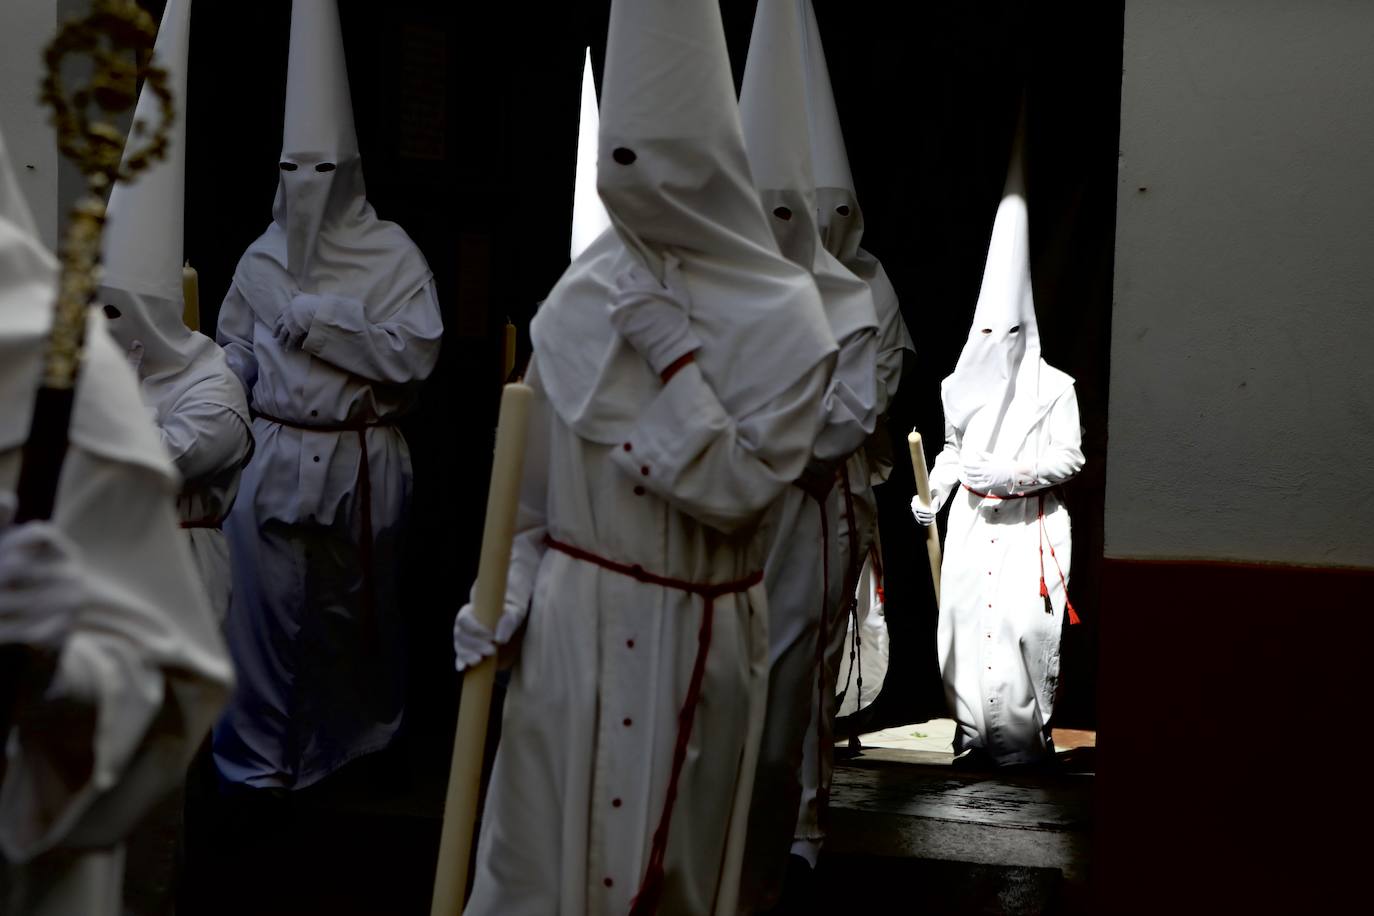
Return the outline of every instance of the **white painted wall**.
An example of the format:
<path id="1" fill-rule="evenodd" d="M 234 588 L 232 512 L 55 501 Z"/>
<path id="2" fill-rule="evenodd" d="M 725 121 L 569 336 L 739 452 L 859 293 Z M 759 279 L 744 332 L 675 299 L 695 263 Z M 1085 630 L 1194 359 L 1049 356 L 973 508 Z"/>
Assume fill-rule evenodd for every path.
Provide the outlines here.
<path id="1" fill-rule="evenodd" d="M 1109 556 L 1234 559 L 1306 564 L 1374 566 L 1374 3 L 1369 0 L 1127 0 L 1126 9 L 1106 511 L 1106 552 Z"/>
<path id="2" fill-rule="evenodd" d="M 47 111 L 38 104 L 39 83 L 42 78 L 41 51 L 56 31 L 57 5 L 53 0 L 0 0 L 0 128 L 23 190 L 45 243 L 51 248 L 57 243 L 59 167 L 54 131 L 47 123 Z"/>

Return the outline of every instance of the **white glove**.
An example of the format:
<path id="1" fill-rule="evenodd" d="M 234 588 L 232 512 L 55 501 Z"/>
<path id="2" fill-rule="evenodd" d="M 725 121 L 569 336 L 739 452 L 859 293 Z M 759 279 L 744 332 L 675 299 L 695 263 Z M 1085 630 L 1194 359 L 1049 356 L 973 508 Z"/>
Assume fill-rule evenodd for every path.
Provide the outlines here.
<path id="1" fill-rule="evenodd" d="M 912 497 L 911 509 L 917 523 L 924 527 L 928 527 L 934 523 L 938 510 L 927 502 L 923 501 L 919 495 Z"/>
<path id="2" fill-rule="evenodd" d="M 986 492 L 996 489 L 1014 491 L 1033 482 L 1033 476 L 1025 469 L 1017 465 L 1012 461 L 995 457 L 985 453 L 978 459 L 964 464 L 963 469 L 964 481 L 971 489 Z"/>
<path id="3" fill-rule="evenodd" d="M 272 335 L 284 349 L 299 349 L 308 333 L 322 297 L 306 293 L 296 293 L 289 306 L 279 315 Z"/>
<path id="4" fill-rule="evenodd" d="M 664 258 L 664 281 L 661 285 L 648 271 L 638 266 L 632 267 L 617 277 L 615 298 L 609 307 L 610 321 L 617 331 L 650 365 L 656 374 L 660 375 L 680 358 L 700 348 L 701 342 L 692 331 L 688 313 L 690 298 L 682 278 L 679 259 L 669 255 Z"/>
<path id="5" fill-rule="evenodd" d="M 495 654 L 498 647 L 509 642 L 523 623 L 525 615 L 523 608 L 518 611 L 508 606 L 497 622 L 496 633 L 492 633 L 477 618 L 470 602 L 464 605 L 455 619 L 454 632 L 455 669 L 460 672 L 479 663 L 483 659 Z"/>
<path id="6" fill-rule="evenodd" d="M 0 506 L 0 644 L 12 644 L 56 650 L 61 648 L 77 613 L 88 603 L 89 597 L 78 563 L 79 550 L 56 526 L 46 522 L 31 522 L 12 527 L 13 500 L 8 498 Z"/>

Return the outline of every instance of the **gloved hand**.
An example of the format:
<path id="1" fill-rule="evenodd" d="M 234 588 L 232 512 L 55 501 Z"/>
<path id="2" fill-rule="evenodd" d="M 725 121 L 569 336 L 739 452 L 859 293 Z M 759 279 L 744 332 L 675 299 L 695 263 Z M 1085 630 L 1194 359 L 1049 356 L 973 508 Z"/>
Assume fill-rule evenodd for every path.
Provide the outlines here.
<path id="1" fill-rule="evenodd" d="M 287 349 L 299 349 L 309 330 L 322 298 L 313 294 L 298 292 L 293 298 L 289 306 L 279 315 L 273 334 L 279 345 Z"/>
<path id="2" fill-rule="evenodd" d="M 661 285 L 646 269 L 636 266 L 622 273 L 615 281 L 616 295 L 609 307 L 610 321 L 617 331 L 649 364 L 656 374 L 661 375 L 678 359 L 700 348 L 701 342 L 692 331 L 688 313 L 690 298 L 681 274 L 680 260 L 670 255 L 664 258 L 664 281 Z"/>
<path id="3" fill-rule="evenodd" d="M 10 525 L 14 510 L 14 500 L 8 494 L 0 507 L 0 643 L 58 650 L 64 642 L 77 614 L 90 600 L 78 562 L 79 550 L 56 526 L 46 522 L 31 522 L 20 525 Z"/>
<path id="4" fill-rule="evenodd" d="M 460 672 L 479 663 L 482 659 L 494 655 L 498 647 L 509 642 L 524 622 L 525 612 L 523 608 L 518 610 L 508 606 L 498 620 L 495 634 L 486 628 L 477 618 L 470 602 L 463 606 L 455 620 L 454 631 L 455 669 Z"/>
<path id="5" fill-rule="evenodd" d="M 1012 461 L 983 453 L 981 457 L 963 465 L 963 480 L 970 488 L 983 492 L 987 492 L 994 489 L 1017 490 L 1031 483 L 1033 479 L 1029 471 Z"/>
<path id="6" fill-rule="evenodd" d="M 923 501 L 919 495 L 912 497 L 911 508 L 914 517 L 918 524 L 924 527 L 928 527 L 934 523 L 938 510 L 929 503 Z"/>

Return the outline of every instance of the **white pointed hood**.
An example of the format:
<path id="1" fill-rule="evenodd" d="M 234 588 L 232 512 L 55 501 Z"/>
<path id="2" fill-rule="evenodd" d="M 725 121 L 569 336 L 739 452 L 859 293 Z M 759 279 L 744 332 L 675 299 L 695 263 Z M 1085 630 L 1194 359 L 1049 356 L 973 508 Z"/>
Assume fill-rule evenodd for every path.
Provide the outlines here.
<path id="1" fill-rule="evenodd" d="M 530 330 L 550 399 L 562 418 L 583 438 L 619 443 L 661 385 L 643 359 L 618 337 L 606 316 L 616 277 L 639 261 L 657 274 L 667 253 L 679 259 L 690 298 L 689 315 L 702 346 L 696 362 L 728 410 L 738 416 L 769 402 L 826 358 L 836 348 L 812 278 L 780 254 L 754 188 L 745 152 L 717 0 L 613 0 L 602 94 L 598 171 L 598 190 L 616 232 L 603 234 L 571 264 L 536 316 Z"/>
<path id="2" fill-rule="evenodd" d="M 1015 138 L 1002 199 L 994 221 L 980 293 L 968 338 L 954 370 L 942 383 L 942 398 L 946 420 L 961 431 L 964 450 L 974 453 L 986 452 L 1004 457 L 1013 457 L 1028 434 L 1062 392 L 1073 382 L 1071 378 L 1043 362 L 1034 305 L 1030 266 L 1029 227 L 1024 174 L 1024 113 Z"/>
<path id="3" fill-rule="evenodd" d="M 0 452 L 21 445 L 27 437 L 34 396 L 39 384 L 48 328 L 52 317 L 58 267 L 56 260 L 38 239 L 35 223 L 12 170 L 4 141 L 0 136 Z"/>
<path id="4" fill-rule="evenodd" d="M 860 246 L 864 230 L 862 210 L 859 204 L 817 20 L 811 0 L 799 0 L 798 5 L 804 20 L 803 51 L 805 59 L 805 84 L 812 171 L 815 184 L 817 223 L 822 243 L 844 266 L 869 285 L 879 326 L 878 347 L 880 354 L 898 350 L 914 351 L 914 344 L 903 319 L 897 294 L 880 260 Z M 880 384 L 878 411 L 885 414 L 894 391 Z"/>
<path id="5" fill-rule="evenodd" d="M 0 347 L 0 362 L 7 365 L 44 336 L 51 317 L 35 304 L 52 305 L 58 267 L 56 259 L 39 241 L 35 223 L 13 172 L 2 137 L 0 137 Z"/>
<path id="6" fill-rule="evenodd" d="M 800 0 L 805 30 L 803 41 L 805 58 L 808 119 L 821 236 L 828 250 L 852 269 L 864 227 L 829 74 L 817 20 L 811 0 Z"/>
<path id="7" fill-rule="evenodd" d="M 817 205 L 808 99 L 811 74 L 808 70 L 806 48 L 806 14 L 810 7 L 810 0 L 759 0 L 740 99 L 740 108 L 751 169 L 772 228 L 784 255 L 813 273 L 835 338 L 841 341 L 861 331 L 877 329 L 877 317 L 868 285 L 844 266 L 823 246 L 817 222 Z"/>
<path id="8" fill-rule="evenodd" d="M 588 47 L 585 57 L 581 90 L 581 102 L 577 149 L 570 258 L 574 259 L 612 224 L 596 189 L 599 123 L 599 114 L 590 51 Z"/>
<path id="9" fill-rule="evenodd" d="M 357 158 L 359 153 L 341 29 L 336 0 L 293 0 L 283 139 L 283 159 L 292 154 L 315 153 L 333 162 Z"/>
<path id="10" fill-rule="evenodd" d="M 234 279 L 265 324 L 272 325 L 297 291 L 346 295 L 365 302 L 371 315 L 388 315 L 430 280 L 431 270 L 409 236 L 396 224 L 379 219 L 367 201 L 353 115 L 337 0 L 293 0 L 284 133 L 277 193 L 273 208 L 273 224 L 245 253 Z"/>
<path id="11" fill-rule="evenodd" d="M 188 61 L 191 0 L 168 0 L 153 51 L 154 63 L 167 71 L 176 116 L 171 128 L 167 156 L 130 183 L 119 183 L 111 190 L 102 252 L 102 285 L 179 303 L 182 297 L 183 238 L 188 104 Z M 139 97 L 134 118 L 151 126 L 161 122 L 160 99 L 145 88 Z"/>
<path id="12" fill-rule="evenodd" d="M 0 134 L 0 452 L 21 447 L 28 436 L 54 309 L 59 263 L 39 240 L 30 211 L 19 189 L 3 138 Z M 144 416 L 130 372 L 106 332 L 102 316 L 94 309 L 88 318 L 83 373 L 69 431 L 70 440 L 79 447 L 112 460 L 137 464 L 165 475 L 172 474 L 165 452 Z"/>
<path id="13" fill-rule="evenodd" d="M 183 266 L 186 143 L 189 100 L 187 79 L 191 0 L 168 0 L 154 50 L 155 62 L 168 71 L 176 113 L 167 157 L 130 183 L 118 183 L 111 192 L 103 241 L 103 269 L 96 301 L 104 305 L 112 337 L 135 357 L 144 403 L 154 408 L 161 424 L 189 398 L 216 404 L 237 414 L 245 424 L 251 425 L 245 397 L 218 346 L 208 337 L 189 329 L 184 323 Z M 140 96 L 135 116 L 157 124 L 159 100 L 146 89 Z"/>

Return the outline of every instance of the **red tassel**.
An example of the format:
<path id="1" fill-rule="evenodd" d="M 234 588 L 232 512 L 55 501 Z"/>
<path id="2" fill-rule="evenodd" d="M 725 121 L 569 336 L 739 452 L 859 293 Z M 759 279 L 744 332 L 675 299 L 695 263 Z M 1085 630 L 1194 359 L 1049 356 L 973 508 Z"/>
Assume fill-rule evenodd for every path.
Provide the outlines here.
<path id="1" fill-rule="evenodd" d="M 1039 588 L 1039 595 L 1043 598 L 1048 597 L 1048 591 L 1045 579 L 1044 579 L 1043 574 L 1040 579 Z"/>
<path id="2" fill-rule="evenodd" d="M 1076 625 L 1081 623 L 1081 619 L 1076 612 L 1072 604 L 1066 597 L 1066 609 L 1070 625 Z"/>
<path id="3" fill-rule="evenodd" d="M 629 916 L 651 916 L 657 912 L 662 897 L 664 881 L 664 871 L 661 863 L 654 863 L 647 871 L 638 893 L 632 902 Z"/>

